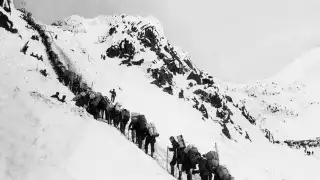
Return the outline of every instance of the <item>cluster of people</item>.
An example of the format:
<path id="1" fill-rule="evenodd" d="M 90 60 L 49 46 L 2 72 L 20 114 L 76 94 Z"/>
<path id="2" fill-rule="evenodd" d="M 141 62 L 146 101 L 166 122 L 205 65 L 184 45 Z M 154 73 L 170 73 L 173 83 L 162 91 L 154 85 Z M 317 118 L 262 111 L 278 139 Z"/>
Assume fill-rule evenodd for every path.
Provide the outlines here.
<path id="1" fill-rule="evenodd" d="M 212 180 L 214 174 L 214 180 L 234 180 L 234 176 L 231 176 L 226 166 L 219 164 L 219 155 L 216 147 L 216 151 L 209 151 L 208 153 L 201 155 L 195 146 L 190 144 L 191 145 L 186 146 L 181 135 L 178 142 L 172 135 L 169 139 L 171 140 L 172 147 L 167 149 L 173 153 L 173 157 L 170 163 L 171 169 L 171 175 L 174 176 L 175 169 L 175 165 L 177 165 L 179 170 L 179 174 L 178 179 L 181 180 L 182 172 L 185 172 L 187 175 L 187 180 L 192 180 L 192 174 L 199 174 L 202 180 Z M 197 167 L 198 164 L 198 169 Z"/>
<path id="2" fill-rule="evenodd" d="M 124 135 L 126 135 L 126 128 L 129 121 L 131 118 L 131 121 L 128 127 L 128 133 L 131 129 L 131 138 L 132 142 L 136 143 L 141 150 L 143 141 L 145 141 L 144 146 L 145 151 L 148 155 L 149 144 L 151 147 L 151 157 L 155 156 L 154 155 L 154 146 L 156 139 L 159 135 L 155 126 L 153 122 L 147 122 L 145 115 L 133 112 L 131 112 L 127 109 L 122 107 L 122 105 L 118 102 L 115 103 L 116 94 L 115 89 L 110 91 L 111 95 L 111 100 L 106 96 L 104 96 L 100 93 L 94 92 L 88 89 L 75 96 L 72 100 L 76 102 L 75 105 L 82 107 L 87 110 L 88 113 L 92 114 L 95 119 L 103 121 L 113 126 L 117 129 Z"/>
<path id="3" fill-rule="evenodd" d="M 38 54 L 34 54 L 33 52 L 29 55 L 36 58 L 41 61 L 43 61 L 43 59 L 42 54 L 40 57 Z"/>
<path id="4" fill-rule="evenodd" d="M 309 156 L 314 154 L 314 152 L 312 151 L 307 150 L 307 148 L 305 146 L 304 153 Z"/>
<path id="5" fill-rule="evenodd" d="M 140 149 L 144 149 L 145 153 L 148 154 L 149 146 L 151 150 L 151 157 L 154 157 L 156 139 L 159 135 L 159 134 L 153 122 L 147 122 L 146 116 L 140 113 L 132 112 L 125 108 L 118 102 L 114 103 L 116 94 L 114 89 L 110 91 L 111 95 L 111 100 L 106 96 L 88 89 L 74 97 L 73 100 L 78 107 L 83 107 L 98 120 L 108 123 L 118 129 L 124 135 L 128 134 L 128 139 L 137 145 Z M 206 154 L 202 155 L 198 152 L 197 148 L 192 145 L 185 146 L 182 136 L 177 142 L 174 137 L 170 137 L 172 147 L 167 150 L 173 152 L 173 158 L 170 163 L 171 169 L 171 173 L 174 177 L 175 165 L 177 165 L 179 170 L 179 178 L 181 180 L 182 172 L 186 172 L 188 180 L 192 180 L 192 174 L 200 174 L 201 180 L 211 180 L 214 174 L 214 180 L 234 180 L 225 166 L 219 164 L 219 156 L 217 151 L 211 151 Z M 128 128 L 126 134 L 126 126 Z M 131 133 L 131 140 L 129 137 Z M 198 170 L 196 167 L 198 164 Z"/>
<path id="6" fill-rule="evenodd" d="M 320 147 L 320 141 L 317 139 L 312 139 L 310 140 L 303 140 L 297 141 L 291 140 L 287 140 L 283 142 L 276 141 L 278 142 L 275 143 L 283 143 L 287 144 L 290 148 L 300 149 L 302 148 L 304 149 L 304 153 L 309 156 L 314 154 L 314 152 L 307 149 L 309 148 L 313 148 Z"/>
<path id="7" fill-rule="evenodd" d="M 111 95 L 111 101 L 107 96 L 103 96 L 101 93 L 92 91 L 88 86 L 81 86 L 75 82 L 82 82 L 76 79 L 79 77 L 63 68 L 63 64 L 59 60 L 58 55 L 52 50 L 49 38 L 41 27 L 33 21 L 30 14 L 25 14 L 24 18 L 32 28 L 38 31 L 44 45 L 45 45 L 47 54 L 49 59 L 52 64 L 54 69 L 58 76 L 60 82 L 64 82 L 66 86 L 71 84 L 71 91 L 77 95 L 72 99 L 76 105 L 85 109 L 88 113 L 92 114 L 95 119 L 100 120 L 104 120 L 109 124 L 120 130 L 122 134 L 126 134 L 126 128 L 129 121 L 131 121 L 128 127 L 128 135 L 131 129 L 131 141 L 137 144 L 141 150 L 144 141 L 144 150 L 148 155 L 149 144 L 151 147 L 151 156 L 154 156 L 156 139 L 159 135 L 154 124 L 150 122 L 147 122 L 145 115 L 138 113 L 131 112 L 127 109 L 123 108 L 120 103 L 115 103 L 116 93 L 114 89 L 110 91 Z M 170 164 L 172 168 L 171 173 L 174 174 L 174 168 L 175 164 L 179 164 L 179 179 L 181 179 L 181 175 L 184 170 L 187 174 L 188 180 L 192 180 L 192 174 L 199 173 L 202 179 L 203 180 L 207 180 L 212 179 L 212 175 L 214 174 L 214 180 L 230 180 L 234 178 L 229 173 L 225 166 L 219 165 L 219 160 L 217 160 L 217 153 L 211 151 L 204 155 L 202 155 L 197 151 L 195 147 L 190 146 L 186 147 L 177 146 L 175 142 L 174 138 L 169 138 L 174 146 L 169 150 L 174 152 L 174 157 Z M 55 98 L 62 102 L 65 102 L 65 95 L 60 99 L 58 91 L 52 98 Z M 28 41 L 21 50 L 25 55 L 28 48 Z M 199 170 L 195 170 L 195 165 L 199 165 Z M 172 77 L 168 77 L 169 81 Z"/>

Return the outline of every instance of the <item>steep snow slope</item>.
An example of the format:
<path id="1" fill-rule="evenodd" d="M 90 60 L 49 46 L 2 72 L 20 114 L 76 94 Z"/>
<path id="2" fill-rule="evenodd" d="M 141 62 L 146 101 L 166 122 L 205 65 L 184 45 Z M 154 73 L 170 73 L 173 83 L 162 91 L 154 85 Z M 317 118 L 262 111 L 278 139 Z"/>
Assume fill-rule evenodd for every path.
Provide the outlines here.
<path id="1" fill-rule="evenodd" d="M 320 178 L 317 168 L 320 164 L 317 158 L 304 156 L 301 152 L 268 142 L 259 128 L 250 124 L 249 117 L 235 107 L 232 101 L 228 100 L 225 87 L 216 80 L 194 66 L 185 52 L 177 49 L 168 43 L 159 24 L 140 17 L 126 16 L 102 16 L 89 20 L 76 16 L 70 18 L 57 27 L 45 26 L 47 30 L 58 36 L 52 43 L 53 49 L 69 69 L 81 74 L 95 90 L 107 95 L 110 88 L 117 88 L 117 100 L 133 111 L 144 113 L 149 121 L 154 121 L 160 133 L 156 146 L 157 163 L 139 150 L 116 131 L 105 124 L 97 122 L 74 106 L 73 102 L 67 101 L 66 105 L 47 98 L 58 90 L 70 100 L 73 96 L 69 90 L 58 82 L 46 59 L 42 63 L 28 56 L 33 50 L 46 56 L 40 42 L 32 41 L 26 56 L 19 52 L 22 46 L 35 32 L 25 28 L 26 23 L 19 18 L 19 12 L 14 10 L 10 17 L 21 33 L 22 39 L 1 29 L 1 52 L 7 53 L 1 57 L 7 57 L 1 63 L 1 82 L 5 88 L 1 88 L 2 93 L 0 119 L 14 119 L 1 124 L 1 139 L 13 138 L 1 144 L 1 171 L 4 178 L 25 179 L 125 179 L 172 179 L 160 166 L 165 167 L 166 148 L 169 143 L 169 136 L 183 134 L 187 144 L 194 143 L 203 154 L 213 149 L 213 142 L 218 142 L 221 162 L 227 166 L 238 180 L 301 179 L 315 180 Z M 39 68 L 48 70 L 50 76 L 45 78 L 38 73 Z M 31 129 L 27 119 L 31 116 L 38 124 Z M 205 113 L 199 112 L 200 104 L 204 106 L 209 116 L 205 118 Z M 178 98 L 178 93 L 183 88 L 185 99 Z M 24 111 L 31 111 L 26 119 Z M 36 146 L 27 151 L 33 142 Z M 173 93 L 168 93 L 171 86 Z M 107 55 L 104 61 L 102 55 Z M 35 71 L 27 71 L 31 68 Z M 119 66 L 122 61 L 124 65 Z"/>
<path id="2" fill-rule="evenodd" d="M 19 18 L 19 12 L 14 10 L 9 18 L 14 22 L 14 26 L 18 28 L 21 38 L 0 28 L 0 122 L 0 179 L 5 180 L 13 179 L 22 180 L 32 180 L 55 179 L 66 180 L 133 179 L 174 179 L 153 160 L 131 143 L 115 129 L 96 121 L 90 116 L 74 105 L 69 100 L 64 104 L 49 97 L 57 91 L 66 95 L 68 100 L 74 95 L 57 80 L 55 75 L 50 67 L 42 44 L 37 41 L 30 40 L 31 35 L 37 35 L 37 33 L 24 27 L 26 23 Z M 20 49 L 28 39 L 30 41 L 27 55 L 21 54 Z M 28 55 L 32 52 L 41 54 L 45 57 L 43 62 Z M 46 68 L 50 76 L 45 77 L 40 74 L 38 70 Z"/>
<path id="3" fill-rule="evenodd" d="M 174 48 L 170 51 L 169 45 L 163 34 L 156 32 L 163 32 L 155 27 L 151 27 L 154 39 L 150 38 L 139 40 L 142 31 L 146 34 L 144 22 L 139 17 L 125 16 L 100 16 L 98 20 L 105 19 L 107 23 L 100 23 L 91 24 L 95 19 L 82 19 L 76 24 L 81 24 L 86 27 L 86 32 L 73 29 L 72 33 L 66 31 L 70 26 L 46 27 L 58 35 L 58 39 L 53 42 L 60 47 L 78 71 L 82 73 L 84 78 L 93 84 L 94 89 L 107 95 L 110 88 L 119 87 L 119 101 L 126 107 L 133 111 L 144 113 L 149 121 L 154 121 L 161 134 L 157 142 L 157 151 L 164 156 L 169 136 L 183 134 L 187 142 L 196 145 L 202 153 L 213 149 L 213 142 L 218 142 L 221 153 L 222 164 L 226 164 L 237 179 L 304 179 L 317 179 L 320 175 L 314 171 L 319 161 L 313 158 L 305 158 L 302 153 L 277 145 L 270 144 L 264 136 L 259 127 L 252 126 L 239 110 L 234 107 L 233 103 L 225 100 L 224 86 L 216 83 L 203 84 L 203 79 L 214 80 L 205 73 L 196 68 L 192 63 L 187 64 L 187 56 Z M 194 91 L 202 93 L 216 93 L 226 108 L 232 112 L 232 118 L 216 117 L 216 112 L 222 108 L 215 108 L 205 100 L 206 96 L 198 95 Z M 164 69 L 166 73 L 173 74 L 171 79 L 164 77 L 166 83 L 154 85 L 150 84 L 160 75 L 152 76 L 147 72 L 152 70 Z M 195 99 L 206 107 L 209 117 L 205 119 L 202 114 L 192 107 Z M 175 71 L 171 71 L 167 61 L 175 62 L 183 67 Z M 185 90 L 185 99 L 179 99 L 177 95 L 180 89 Z M 102 35 L 89 32 L 102 32 L 104 28 L 105 35 L 103 41 L 96 42 Z M 162 92 L 167 87 L 173 87 L 172 95 Z M 229 132 L 233 141 L 229 141 L 223 133 L 225 129 Z M 203 74 L 200 84 L 196 81 L 199 74 Z M 195 73 L 194 79 L 188 79 L 191 72 Z M 127 32 L 135 27 L 137 34 Z M 145 59 L 143 63 L 135 65 L 141 58 Z M 118 65 L 126 59 L 125 65 L 131 66 Z M 299 172 L 296 174 L 290 173 L 295 169 Z M 309 166 L 305 170 L 300 164 Z M 129 44 L 128 49 L 120 48 Z M 104 60 L 101 55 L 108 55 Z M 110 29 L 115 28 L 110 34 Z M 154 43 L 148 44 L 155 39 Z"/>

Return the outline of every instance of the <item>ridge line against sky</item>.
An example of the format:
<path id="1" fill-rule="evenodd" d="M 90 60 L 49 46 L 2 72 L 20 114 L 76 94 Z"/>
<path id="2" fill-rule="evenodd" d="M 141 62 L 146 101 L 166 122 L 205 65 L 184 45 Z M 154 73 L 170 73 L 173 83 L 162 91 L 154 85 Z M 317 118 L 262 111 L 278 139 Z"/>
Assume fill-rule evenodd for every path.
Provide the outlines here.
<path id="1" fill-rule="evenodd" d="M 267 78 L 276 74 L 302 53 L 320 44 L 320 1 L 314 0 L 274 0 L 266 1 L 246 0 L 242 1 L 232 0 L 228 1 L 208 0 L 193 1 L 189 0 L 177 0 L 173 1 L 167 0 L 158 1 L 154 0 L 93 0 L 89 1 L 81 0 L 26 0 L 26 9 L 30 11 L 36 19 L 48 24 L 75 14 L 85 17 L 95 17 L 102 14 L 110 15 L 123 13 L 133 15 L 147 16 L 151 15 L 157 18 L 163 26 L 165 35 L 173 45 L 178 46 L 190 54 L 191 59 L 198 67 L 223 80 L 241 83 Z M 13 0 L 17 8 L 21 0 Z"/>

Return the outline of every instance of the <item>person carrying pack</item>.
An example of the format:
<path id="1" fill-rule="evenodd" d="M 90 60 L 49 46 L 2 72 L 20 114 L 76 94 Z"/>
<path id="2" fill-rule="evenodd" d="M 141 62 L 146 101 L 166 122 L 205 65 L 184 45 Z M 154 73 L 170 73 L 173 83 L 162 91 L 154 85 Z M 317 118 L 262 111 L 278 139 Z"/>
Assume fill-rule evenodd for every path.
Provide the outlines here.
<path id="1" fill-rule="evenodd" d="M 152 122 L 148 123 L 147 122 L 147 127 L 149 135 L 154 137 L 158 137 L 159 135 L 159 134 L 156 128 L 154 123 Z"/>
<path id="2" fill-rule="evenodd" d="M 159 133 L 158 133 L 154 124 L 154 123 L 150 122 L 152 123 L 147 123 L 147 128 L 148 130 L 146 134 L 145 147 L 145 151 L 147 155 L 148 153 L 148 147 L 150 143 L 151 146 L 151 157 L 153 157 L 154 151 L 154 146 L 156 142 L 156 137 L 160 136 L 159 135 Z"/>
<path id="3" fill-rule="evenodd" d="M 113 114 L 113 119 L 114 127 L 118 129 L 120 123 L 122 119 L 122 115 L 121 112 L 122 106 L 121 104 L 117 102 L 114 107 Z"/>
<path id="4" fill-rule="evenodd" d="M 110 103 L 106 106 L 105 114 L 105 118 L 110 126 L 111 124 L 112 126 L 113 113 L 114 105 Z"/>
<path id="5" fill-rule="evenodd" d="M 196 154 L 197 155 L 199 153 L 197 148 L 192 144 L 191 144 L 187 146 L 184 151 L 188 156 L 188 157 L 190 160 L 192 164 L 197 164 Z"/>
<path id="6" fill-rule="evenodd" d="M 172 135 L 169 139 L 172 145 L 172 148 L 168 148 L 168 152 L 169 151 L 173 152 L 173 156 L 171 161 L 170 164 L 171 171 L 171 175 L 174 176 L 174 167 L 177 163 L 179 171 L 179 178 L 177 179 L 181 179 L 182 171 L 182 165 L 184 158 L 184 151 L 185 147 L 180 145 L 175 139 Z"/>
<path id="7" fill-rule="evenodd" d="M 192 173 L 193 174 L 199 173 L 201 178 L 201 180 L 212 180 L 212 174 L 210 170 L 210 168 L 208 164 L 208 160 L 204 157 L 199 156 L 197 159 L 198 163 L 198 170 L 193 170 Z"/>
<path id="8" fill-rule="evenodd" d="M 120 129 L 121 133 L 125 135 L 125 128 L 130 118 L 130 113 L 127 109 L 123 109 L 121 112 L 121 116 L 122 116 L 120 123 Z"/>
<path id="9" fill-rule="evenodd" d="M 210 151 L 206 154 L 205 155 L 205 156 L 208 162 L 208 166 L 211 173 L 216 173 L 216 170 L 219 165 L 219 154 L 215 151 Z"/>
<path id="10" fill-rule="evenodd" d="M 182 166 L 182 171 L 185 171 L 187 175 L 187 180 L 192 180 L 192 169 L 196 169 L 197 159 L 201 155 L 198 151 L 196 147 L 194 145 L 190 144 L 184 150 L 184 156 Z"/>
<path id="11" fill-rule="evenodd" d="M 138 116 L 141 114 L 134 112 L 132 112 L 131 115 L 131 121 L 128 128 L 128 131 L 131 130 L 131 139 L 133 143 L 137 143 L 138 142 L 136 134 L 136 131 L 138 123 Z"/>
<path id="12" fill-rule="evenodd" d="M 86 91 L 80 93 L 71 100 L 76 102 L 75 105 L 79 107 L 85 107 L 85 109 L 88 105 L 89 101 L 90 100 L 89 95 Z"/>
<path id="13" fill-rule="evenodd" d="M 144 139 L 146 135 L 148 130 L 147 129 L 147 121 L 145 115 L 139 115 L 137 121 L 136 136 L 137 136 L 138 144 L 139 148 L 142 149 L 142 142 Z"/>

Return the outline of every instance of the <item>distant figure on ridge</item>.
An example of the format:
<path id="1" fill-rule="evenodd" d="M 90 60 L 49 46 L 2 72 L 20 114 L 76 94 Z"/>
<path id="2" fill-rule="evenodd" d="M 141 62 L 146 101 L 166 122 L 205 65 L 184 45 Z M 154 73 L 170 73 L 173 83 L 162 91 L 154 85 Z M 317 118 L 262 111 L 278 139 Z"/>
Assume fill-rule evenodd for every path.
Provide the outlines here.
<path id="1" fill-rule="evenodd" d="M 111 95 L 111 101 L 114 102 L 116 95 L 115 89 L 114 89 L 110 91 Z"/>
<path id="2" fill-rule="evenodd" d="M 55 98 L 59 100 L 59 92 L 56 92 L 56 94 L 52 95 L 51 98 Z"/>
<path id="3" fill-rule="evenodd" d="M 66 95 L 63 95 L 62 98 L 63 99 L 58 99 L 60 102 L 65 103 L 67 102 L 65 101 Z"/>

